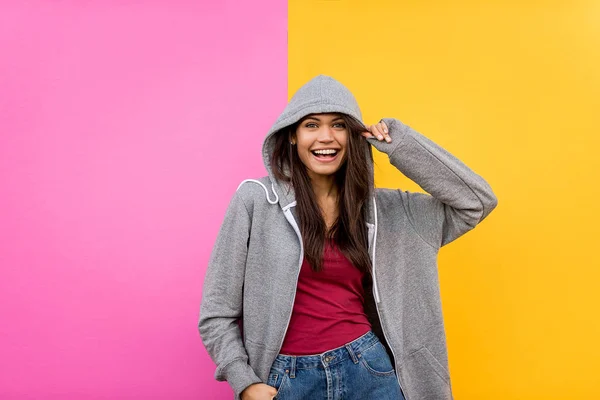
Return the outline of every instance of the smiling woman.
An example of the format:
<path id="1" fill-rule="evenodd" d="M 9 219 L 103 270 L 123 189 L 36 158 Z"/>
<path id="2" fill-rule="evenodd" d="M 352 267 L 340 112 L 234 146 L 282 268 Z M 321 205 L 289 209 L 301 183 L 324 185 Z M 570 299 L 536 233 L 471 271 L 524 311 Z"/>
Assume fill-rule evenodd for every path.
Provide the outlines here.
<path id="1" fill-rule="evenodd" d="M 386 119 L 373 126 L 363 124 L 360 110 L 350 90 L 329 76 L 317 76 L 298 90 L 265 138 L 262 155 L 270 176 L 242 182 L 232 200 L 213 251 L 204 286 L 199 329 L 206 346 L 217 365 L 216 379 L 228 381 L 242 400 L 333 399 L 387 400 L 452 399 L 437 276 L 436 256 L 439 248 L 469 231 L 494 209 L 497 200 L 486 182 L 448 152 L 398 120 Z M 389 155 L 391 163 L 433 195 L 374 188 L 372 146 Z M 241 319 L 244 334 L 237 327 Z"/>

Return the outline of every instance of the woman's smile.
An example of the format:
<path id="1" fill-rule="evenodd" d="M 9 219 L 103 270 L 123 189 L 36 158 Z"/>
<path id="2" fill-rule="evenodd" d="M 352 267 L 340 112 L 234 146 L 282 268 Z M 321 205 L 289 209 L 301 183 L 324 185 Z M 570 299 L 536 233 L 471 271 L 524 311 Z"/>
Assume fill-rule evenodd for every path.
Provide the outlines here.
<path id="1" fill-rule="evenodd" d="M 340 154 L 339 150 L 335 149 L 320 149 L 318 150 L 312 150 L 311 152 L 316 160 L 321 163 L 330 163 L 336 160 L 339 154 Z"/>

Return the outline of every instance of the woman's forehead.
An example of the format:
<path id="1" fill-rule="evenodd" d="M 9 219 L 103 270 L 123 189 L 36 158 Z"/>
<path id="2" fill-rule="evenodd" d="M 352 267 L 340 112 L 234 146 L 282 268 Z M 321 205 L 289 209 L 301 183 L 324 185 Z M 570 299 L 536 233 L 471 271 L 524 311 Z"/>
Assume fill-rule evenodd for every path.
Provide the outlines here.
<path id="1" fill-rule="evenodd" d="M 325 121 L 330 120 L 341 119 L 343 114 L 339 113 L 319 113 L 317 114 L 310 114 L 305 117 L 301 120 L 312 119 L 319 121 Z"/>

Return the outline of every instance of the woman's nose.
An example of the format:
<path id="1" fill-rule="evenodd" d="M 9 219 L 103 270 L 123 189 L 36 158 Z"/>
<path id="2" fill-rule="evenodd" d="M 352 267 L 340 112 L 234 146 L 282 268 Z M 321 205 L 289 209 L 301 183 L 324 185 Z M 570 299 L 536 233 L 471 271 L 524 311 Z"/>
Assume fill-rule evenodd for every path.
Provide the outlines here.
<path id="1" fill-rule="evenodd" d="M 320 130 L 318 138 L 318 140 L 324 142 L 328 142 L 333 141 L 334 136 L 332 128 L 328 127 L 324 127 L 324 128 Z"/>

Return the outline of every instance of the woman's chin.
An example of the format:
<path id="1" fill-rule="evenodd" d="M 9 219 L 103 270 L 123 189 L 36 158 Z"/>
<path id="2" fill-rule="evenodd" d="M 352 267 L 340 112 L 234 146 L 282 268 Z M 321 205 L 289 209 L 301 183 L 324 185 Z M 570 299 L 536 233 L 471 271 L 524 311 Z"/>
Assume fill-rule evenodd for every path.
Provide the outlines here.
<path id="1" fill-rule="evenodd" d="M 328 177 L 334 175 L 340 169 L 340 165 L 330 165 L 326 166 L 310 166 L 309 170 L 312 176 L 313 175 L 323 177 Z"/>

